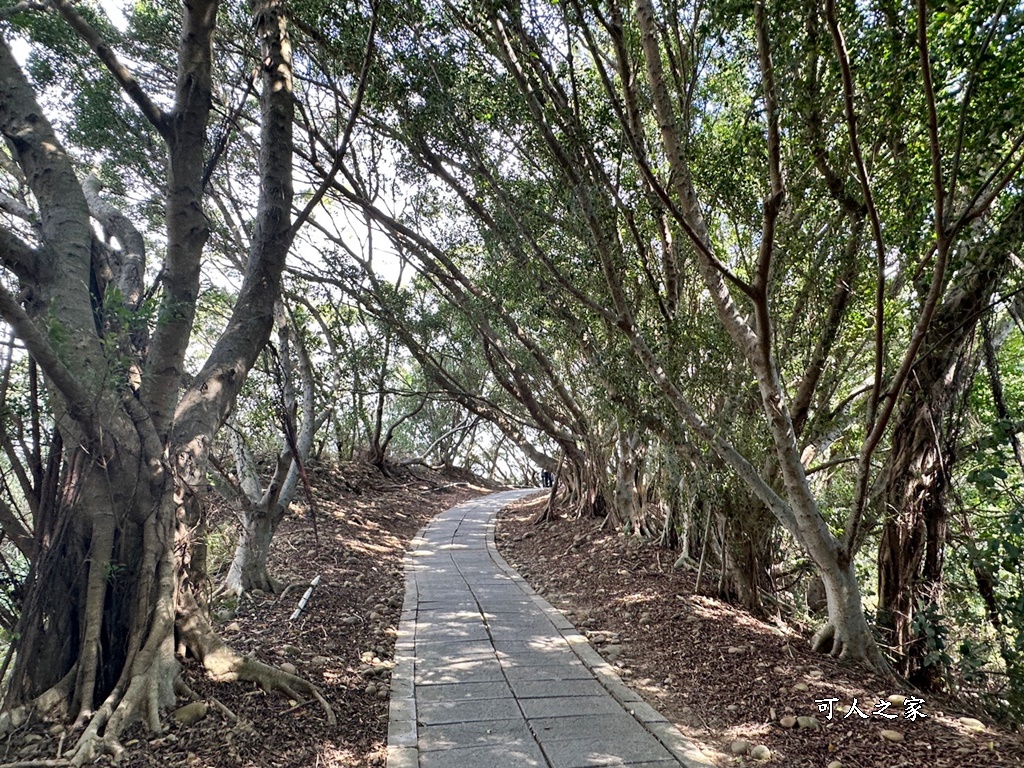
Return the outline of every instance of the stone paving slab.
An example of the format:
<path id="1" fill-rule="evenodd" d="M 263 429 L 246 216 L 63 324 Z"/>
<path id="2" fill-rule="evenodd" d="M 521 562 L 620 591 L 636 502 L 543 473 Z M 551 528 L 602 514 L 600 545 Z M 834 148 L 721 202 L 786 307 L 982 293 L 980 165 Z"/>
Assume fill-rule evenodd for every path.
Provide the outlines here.
<path id="1" fill-rule="evenodd" d="M 433 725 L 514 719 L 518 719 L 522 714 L 516 699 L 509 694 L 501 698 L 497 698 L 460 701 L 417 702 L 417 720 L 424 725 Z"/>
<path id="2" fill-rule="evenodd" d="M 408 765 L 421 768 L 545 768 L 549 765 L 534 740 L 520 739 L 514 741 L 485 747 L 463 748 L 424 752 L 420 755 L 418 764 L 414 763 Z M 388 768 L 404 768 L 404 766 L 392 766 L 389 748 Z"/>
<path id="3" fill-rule="evenodd" d="M 387 768 L 589 768 L 593 766 L 627 766 L 631 768 L 712 768 L 701 751 L 619 679 L 613 668 L 586 641 L 567 618 L 534 591 L 498 554 L 494 544 L 495 515 L 502 506 L 537 489 L 495 494 L 456 506 L 439 515 L 417 535 L 405 559 L 406 589 L 392 678 Z"/>

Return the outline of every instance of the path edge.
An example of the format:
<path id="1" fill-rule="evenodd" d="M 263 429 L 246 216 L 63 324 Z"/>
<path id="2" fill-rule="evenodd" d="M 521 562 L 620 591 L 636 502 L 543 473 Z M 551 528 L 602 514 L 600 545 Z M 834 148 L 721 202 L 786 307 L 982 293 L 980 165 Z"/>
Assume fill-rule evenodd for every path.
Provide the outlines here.
<path id="1" fill-rule="evenodd" d="M 553 624 L 575 654 L 618 704 L 661 743 L 684 768 L 715 768 L 696 743 L 686 737 L 663 715 L 646 702 L 619 677 L 613 666 L 606 661 L 563 613 L 552 605 L 529 584 L 502 556 L 497 548 L 495 537 L 498 514 L 510 505 L 512 500 L 496 509 L 485 529 L 487 549 L 498 567 L 528 595 Z M 415 635 L 417 618 L 418 592 L 413 576 L 414 551 L 427 542 L 423 537 L 429 521 L 411 541 L 402 561 L 403 574 L 405 579 L 405 594 L 396 637 L 394 665 L 391 675 L 386 768 L 419 768 L 418 732 L 414 689 L 415 673 Z M 486 496 L 473 501 L 482 501 Z"/>
<path id="2" fill-rule="evenodd" d="M 552 605 L 527 582 L 502 556 L 498 550 L 495 539 L 496 524 L 487 526 L 487 544 L 497 565 L 526 592 L 553 624 L 576 655 L 614 699 L 650 733 L 686 768 L 716 768 L 696 743 L 685 736 L 663 715 L 626 684 L 614 670 L 613 666 L 606 661 L 563 613 Z"/>
<path id="3" fill-rule="evenodd" d="M 414 552 L 425 543 L 424 534 L 432 519 L 412 538 L 402 560 L 402 566 L 405 590 L 402 610 L 397 631 L 394 660 L 395 664 L 391 671 L 389 713 L 385 768 L 419 768 L 418 733 L 414 687 L 415 675 L 415 636 L 418 602 L 418 591 L 414 575 Z"/>

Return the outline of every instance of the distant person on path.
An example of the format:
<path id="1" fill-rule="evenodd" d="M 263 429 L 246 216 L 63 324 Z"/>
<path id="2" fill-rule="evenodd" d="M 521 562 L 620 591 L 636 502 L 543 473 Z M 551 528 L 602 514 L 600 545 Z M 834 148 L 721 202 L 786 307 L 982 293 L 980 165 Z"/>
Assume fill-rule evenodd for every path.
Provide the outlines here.
<path id="1" fill-rule="evenodd" d="M 549 488 L 553 486 L 554 479 L 552 473 L 546 469 L 541 472 L 542 487 Z"/>

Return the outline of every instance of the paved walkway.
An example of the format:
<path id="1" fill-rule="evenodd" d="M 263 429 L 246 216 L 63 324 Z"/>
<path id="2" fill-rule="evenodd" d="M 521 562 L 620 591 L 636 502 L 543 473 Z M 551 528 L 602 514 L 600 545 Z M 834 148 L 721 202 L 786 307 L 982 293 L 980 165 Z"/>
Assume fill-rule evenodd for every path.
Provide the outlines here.
<path id="1" fill-rule="evenodd" d="M 388 768 L 583 768 L 587 766 L 630 766 L 634 768 L 712 768 L 708 760 L 663 717 L 631 691 L 563 615 L 533 591 L 499 555 L 494 546 L 494 520 L 498 510 L 515 499 L 538 492 L 532 489 L 499 493 L 456 506 L 439 515 L 419 534 L 406 560 L 406 593 L 393 670 L 388 748 Z"/>

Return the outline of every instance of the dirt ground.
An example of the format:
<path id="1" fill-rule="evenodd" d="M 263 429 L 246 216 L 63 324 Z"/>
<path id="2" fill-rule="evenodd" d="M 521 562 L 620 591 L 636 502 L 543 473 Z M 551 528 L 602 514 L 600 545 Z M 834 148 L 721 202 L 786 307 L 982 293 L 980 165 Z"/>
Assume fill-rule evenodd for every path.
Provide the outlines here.
<path id="1" fill-rule="evenodd" d="M 965 710 L 962 703 L 890 685 L 885 680 L 811 651 L 808 636 L 786 626 L 762 622 L 717 600 L 694 593 L 694 575 L 671 568 L 676 555 L 633 538 L 601 532 L 599 520 L 562 520 L 532 526 L 538 504 L 510 508 L 498 519 L 498 550 L 553 604 L 565 612 L 617 668 L 624 680 L 703 748 L 707 755 L 719 766 L 771 765 L 801 768 L 987 768 L 1024 765 L 1024 739 L 996 726 L 983 715 Z M 753 756 L 757 747 L 766 747 L 769 757 L 763 761 Z M 877 703 L 891 696 L 896 697 L 886 708 Z M 804 718 L 790 728 L 790 718 Z"/>
<path id="2" fill-rule="evenodd" d="M 288 587 L 282 595 L 253 594 L 237 605 L 217 605 L 217 628 L 233 647 L 276 666 L 293 665 L 297 673 L 317 684 L 337 716 L 337 726 L 330 726 L 316 701 L 291 701 L 276 694 L 267 694 L 251 683 L 217 684 L 207 680 L 197 666 L 185 667 L 185 680 L 207 706 L 206 716 L 188 726 L 169 716 L 167 732 L 157 737 L 138 728 L 125 735 L 126 754 L 120 765 L 136 768 L 352 768 L 384 765 L 388 712 L 388 682 L 404 588 L 401 560 L 411 538 L 435 514 L 466 499 L 490 492 L 468 477 L 439 475 L 422 468 L 392 469 L 386 477 L 371 467 L 353 464 L 334 472 L 314 471 L 312 479 L 317 506 L 316 529 L 304 504 L 286 517 L 274 541 L 270 564 L 272 574 Z M 74 744 L 74 734 L 65 734 L 60 726 L 41 724 L 16 732 L 0 743 L 0 765 L 38 766 L 62 764 L 54 759 Z M 231 553 L 226 539 L 214 536 L 211 543 L 212 563 L 227 566 Z M 289 619 L 313 577 L 322 577 L 301 616 L 293 621 Z M 229 511 L 220 507 L 213 516 L 224 522 Z"/>

